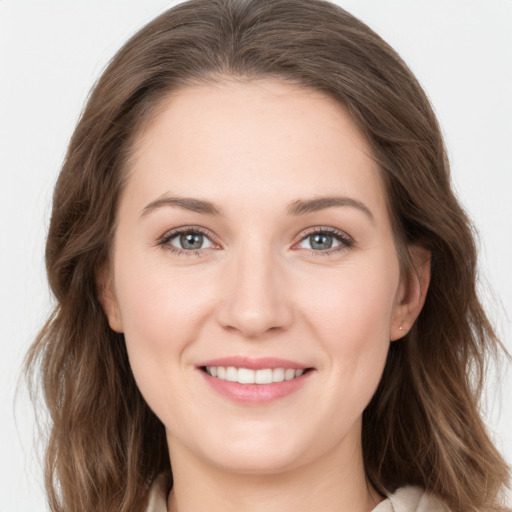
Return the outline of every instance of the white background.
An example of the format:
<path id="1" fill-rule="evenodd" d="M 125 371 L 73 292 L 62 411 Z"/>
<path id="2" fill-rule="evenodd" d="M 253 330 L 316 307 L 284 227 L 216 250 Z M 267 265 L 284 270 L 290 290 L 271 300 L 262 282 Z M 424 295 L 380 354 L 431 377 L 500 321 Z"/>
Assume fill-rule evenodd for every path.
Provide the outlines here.
<path id="1" fill-rule="evenodd" d="M 34 417 L 23 382 L 18 383 L 23 356 L 49 310 L 51 302 L 47 287 L 43 263 L 44 240 L 49 218 L 52 190 L 67 144 L 89 90 L 111 56 L 133 32 L 175 2 L 160 0 L 44 0 L 0 0 L 0 512 L 46 511 L 37 451 L 34 447 Z M 508 347 L 512 351 L 512 323 L 507 315 L 512 309 L 512 0 L 342 0 L 338 3 L 370 25 L 394 46 L 415 72 L 433 102 L 447 140 L 456 191 L 473 218 L 481 235 L 481 287 L 491 318 Z M 488 382 L 487 422 L 496 442 L 510 463 L 512 459 L 512 374 L 509 364 L 501 381 Z"/>

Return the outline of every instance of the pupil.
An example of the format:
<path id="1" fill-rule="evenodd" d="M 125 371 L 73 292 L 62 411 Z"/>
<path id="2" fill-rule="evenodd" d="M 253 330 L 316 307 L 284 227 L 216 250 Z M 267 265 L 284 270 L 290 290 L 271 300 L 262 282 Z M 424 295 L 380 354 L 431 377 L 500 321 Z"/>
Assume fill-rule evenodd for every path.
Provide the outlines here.
<path id="1" fill-rule="evenodd" d="M 310 242 L 312 249 L 320 250 L 324 250 L 328 249 L 332 247 L 333 239 L 332 235 L 322 234 L 316 234 L 311 237 Z"/>
<path id="2" fill-rule="evenodd" d="M 203 235 L 196 233 L 187 233 L 180 236 L 180 243 L 183 248 L 189 250 L 195 250 L 200 249 L 203 243 Z"/>

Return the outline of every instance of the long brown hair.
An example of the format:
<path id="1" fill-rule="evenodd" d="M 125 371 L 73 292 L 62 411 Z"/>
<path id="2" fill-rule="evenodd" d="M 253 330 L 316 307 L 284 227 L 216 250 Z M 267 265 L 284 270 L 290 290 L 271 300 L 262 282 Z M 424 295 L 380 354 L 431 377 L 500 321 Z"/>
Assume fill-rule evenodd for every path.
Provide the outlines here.
<path id="1" fill-rule="evenodd" d="M 127 358 L 123 336 L 110 329 L 97 297 L 96 278 L 99 267 L 108 260 L 118 204 L 134 139 L 165 97 L 177 89 L 198 82 L 209 82 L 226 76 L 244 79 L 273 77 L 318 90 L 344 105 L 367 138 L 385 184 L 398 252 L 404 272 L 409 268 L 407 247 L 416 243 L 432 252 L 432 277 L 425 305 L 411 332 L 403 340 L 392 343 L 382 380 L 363 417 L 363 452 L 368 479 L 384 495 L 405 484 L 420 485 L 443 499 L 454 512 L 499 510 L 497 496 L 501 487 L 508 484 L 508 468 L 488 437 L 478 409 L 487 355 L 496 355 L 500 345 L 476 295 L 476 252 L 470 222 L 453 195 L 443 140 L 429 101 L 406 65 L 377 34 L 342 9 L 321 0 L 191 0 L 164 13 L 137 33 L 115 56 L 93 90 L 74 133 L 55 190 L 46 254 L 49 283 L 58 304 L 28 353 L 28 372 L 40 366 L 43 393 L 51 418 L 46 460 L 46 487 L 52 512 L 143 511 L 149 485 L 162 472 L 172 478 L 163 425 L 145 403 L 134 381 Z"/>

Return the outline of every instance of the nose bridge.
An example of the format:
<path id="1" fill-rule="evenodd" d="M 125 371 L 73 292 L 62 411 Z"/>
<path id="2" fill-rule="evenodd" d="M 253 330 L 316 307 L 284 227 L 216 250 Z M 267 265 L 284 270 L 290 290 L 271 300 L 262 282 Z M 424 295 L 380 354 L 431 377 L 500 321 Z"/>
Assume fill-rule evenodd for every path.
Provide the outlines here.
<path id="1" fill-rule="evenodd" d="M 278 256 L 269 244 L 268 239 L 264 245 L 254 237 L 244 241 L 232 254 L 225 268 L 225 273 L 223 281 L 226 287 L 225 299 L 220 306 L 219 321 L 224 327 L 238 330 L 246 337 L 252 338 L 260 336 L 270 330 L 283 329 L 289 325 L 292 315 L 291 305 L 283 281 L 284 277 L 280 268 Z"/>

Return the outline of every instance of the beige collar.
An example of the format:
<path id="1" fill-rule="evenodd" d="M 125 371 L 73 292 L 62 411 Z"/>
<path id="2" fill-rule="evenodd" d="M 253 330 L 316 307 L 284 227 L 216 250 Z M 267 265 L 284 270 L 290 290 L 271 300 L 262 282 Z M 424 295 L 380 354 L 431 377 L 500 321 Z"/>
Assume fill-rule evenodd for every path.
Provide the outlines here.
<path id="1" fill-rule="evenodd" d="M 407 486 L 399 489 L 376 507 L 372 512 L 448 512 L 448 509 L 442 505 L 440 501 L 433 496 L 425 492 L 420 488 L 411 486 Z M 167 512 L 166 497 L 163 491 L 162 479 L 156 479 L 150 491 L 149 503 L 146 512 Z"/>

